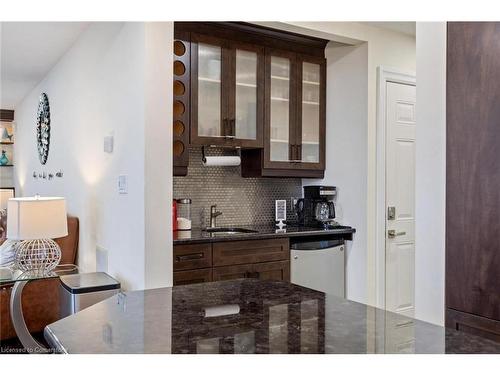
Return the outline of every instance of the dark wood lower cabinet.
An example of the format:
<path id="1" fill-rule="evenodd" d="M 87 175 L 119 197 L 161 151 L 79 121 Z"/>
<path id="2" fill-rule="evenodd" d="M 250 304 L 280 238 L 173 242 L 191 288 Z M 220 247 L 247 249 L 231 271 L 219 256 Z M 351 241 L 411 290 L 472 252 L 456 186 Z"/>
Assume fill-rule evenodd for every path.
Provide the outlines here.
<path id="1" fill-rule="evenodd" d="M 241 264 L 250 264 L 274 261 L 288 260 L 290 254 L 288 237 L 283 239 L 257 240 L 222 242 L 213 244 L 213 266 L 221 266 Z"/>
<path id="2" fill-rule="evenodd" d="M 462 312 L 448 308 L 446 311 L 446 325 L 447 327 L 486 338 L 500 343 L 500 321 L 490 319 L 475 315 Z"/>
<path id="3" fill-rule="evenodd" d="M 227 280 L 245 278 L 255 278 L 267 280 L 290 281 L 290 261 L 282 261 L 280 262 L 274 262 L 251 264 L 217 267 L 213 268 L 213 281 Z"/>
<path id="4" fill-rule="evenodd" d="M 212 271 L 211 267 L 206 269 L 200 269 L 184 271 L 177 271 L 173 273 L 173 286 L 179 285 L 183 285 L 201 283 L 208 282 L 212 281 Z"/>
<path id="5" fill-rule="evenodd" d="M 265 280 L 271 280 L 290 281 L 290 251 L 288 238 L 276 238 L 278 239 L 230 241 L 210 243 L 175 245 L 173 253 L 173 265 L 174 270 L 173 277 L 174 285 L 182 285 L 214 281 L 247 278 L 257 278 Z"/>
<path id="6" fill-rule="evenodd" d="M 206 244 L 198 244 L 180 245 L 174 246 L 174 252 L 173 267 L 174 271 L 198 269 L 212 267 L 212 245 L 208 243 Z"/>

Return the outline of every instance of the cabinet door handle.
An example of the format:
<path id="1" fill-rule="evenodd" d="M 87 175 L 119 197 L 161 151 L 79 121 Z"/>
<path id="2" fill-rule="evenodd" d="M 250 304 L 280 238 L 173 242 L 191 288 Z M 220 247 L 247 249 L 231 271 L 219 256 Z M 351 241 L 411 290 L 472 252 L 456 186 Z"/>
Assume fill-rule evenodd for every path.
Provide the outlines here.
<path id="1" fill-rule="evenodd" d="M 235 138 L 236 134 L 234 133 L 236 133 L 235 124 L 235 119 L 231 119 L 230 122 L 230 133 L 233 138 Z"/>
<path id="2" fill-rule="evenodd" d="M 201 259 L 204 257 L 204 253 L 192 253 L 194 254 L 189 254 L 176 256 L 176 260 L 179 262 L 183 261 L 196 260 Z"/>
<path id="3" fill-rule="evenodd" d="M 220 137 L 225 137 L 230 134 L 229 129 L 229 119 L 225 118 L 223 120 L 223 135 Z"/>
<path id="4" fill-rule="evenodd" d="M 245 274 L 245 278 L 259 278 L 260 274 L 261 273 L 254 271 L 256 272 L 252 272 L 248 271 Z"/>
<path id="5" fill-rule="evenodd" d="M 300 146 L 294 145 L 290 145 L 291 149 L 291 160 L 289 160 L 289 162 L 294 163 L 298 163 L 302 161 L 302 160 L 299 159 L 298 152 L 298 147 Z"/>

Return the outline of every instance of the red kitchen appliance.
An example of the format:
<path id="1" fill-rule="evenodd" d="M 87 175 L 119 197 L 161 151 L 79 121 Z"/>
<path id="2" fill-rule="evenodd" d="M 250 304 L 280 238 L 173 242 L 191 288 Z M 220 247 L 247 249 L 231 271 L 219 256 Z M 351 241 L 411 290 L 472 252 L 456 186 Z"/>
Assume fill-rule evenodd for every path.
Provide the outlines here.
<path id="1" fill-rule="evenodd" d="M 178 230 L 177 221 L 177 201 L 174 199 L 173 198 L 172 205 L 172 225 L 173 231 L 177 231 Z"/>

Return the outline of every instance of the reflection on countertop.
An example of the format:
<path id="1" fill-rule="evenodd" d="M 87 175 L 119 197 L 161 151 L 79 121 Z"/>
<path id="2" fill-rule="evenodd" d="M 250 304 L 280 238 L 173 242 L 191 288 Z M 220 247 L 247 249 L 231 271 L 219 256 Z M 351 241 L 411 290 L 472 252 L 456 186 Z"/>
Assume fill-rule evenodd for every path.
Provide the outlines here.
<path id="1" fill-rule="evenodd" d="M 288 283 L 245 279 L 182 286 L 124 293 L 120 294 L 46 327 L 44 336 L 55 349 L 68 353 L 321 353 L 500 353 L 500 344 L 479 337 L 448 329 Z"/>
<path id="2" fill-rule="evenodd" d="M 347 240 L 351 239 L 356 230 L 348 226 L 338 226 L 327 229 L 323 229 L 312 227 L 289 225 L 281 229 L 274 225 L 243 225 L 238 227 L 254 231 L 251 233 L 212 233 L 199 229 L 193 229 L 189 231 L 175 231 L 173 235 L 173 241 L 174 245 L 183 244 L 240 240 L 265 239 L 283 237 L 330 236 L 335 235 L 340 236 Z"/>

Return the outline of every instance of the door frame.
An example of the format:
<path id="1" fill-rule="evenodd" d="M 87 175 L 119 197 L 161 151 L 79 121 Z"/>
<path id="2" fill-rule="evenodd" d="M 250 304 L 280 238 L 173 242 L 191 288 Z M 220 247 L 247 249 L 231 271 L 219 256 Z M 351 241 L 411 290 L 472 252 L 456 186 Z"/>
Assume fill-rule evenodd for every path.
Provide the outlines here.
<path id="1" fill-rule="evenodd" d="M 412 85 L 416 86 L 416 72 L 406 71 L 390 67 L 380 66 L 377 69 L 377 109 L 376 134 L 377 138 L 376 143 L 376 233 L 375 256 L 375 301 L 378 308 L 385 309 L 385 288 L 386 274 L 385 270 L 386 256 L 386 130 L 387 126 L 386 119 L 386 86 L 388 82 Z"/>

